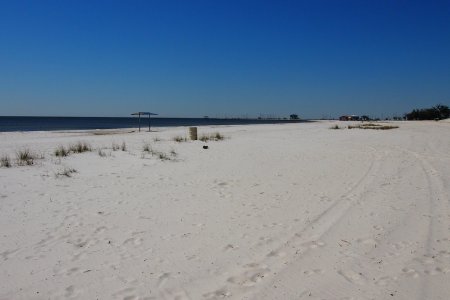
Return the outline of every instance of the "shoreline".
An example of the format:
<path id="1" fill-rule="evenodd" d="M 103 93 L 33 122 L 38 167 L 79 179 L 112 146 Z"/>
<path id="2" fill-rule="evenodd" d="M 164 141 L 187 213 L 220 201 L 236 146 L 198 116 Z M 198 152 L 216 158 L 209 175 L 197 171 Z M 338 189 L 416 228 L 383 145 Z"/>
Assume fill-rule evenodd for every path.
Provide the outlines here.
<path id="1" fill-rule="evenodd" d="M 36 131 L 85 130 L 119 129 L 138 128 L 138 119 L 133 117 L 123 117 L 119 118 L 113 117 L 0 117 L 0 132 Z M 211 118 L 160 118 L 151 118 L 151 127 L 157 127 L 200 126 L 231 125 L 277 124 L 307 123 L 312 121 L 309 120 L 270 119 L 247 119 L 231 118 L 227 119 Z M 141 118 L 141 128 L 148 127 L 148 118 Z"/>

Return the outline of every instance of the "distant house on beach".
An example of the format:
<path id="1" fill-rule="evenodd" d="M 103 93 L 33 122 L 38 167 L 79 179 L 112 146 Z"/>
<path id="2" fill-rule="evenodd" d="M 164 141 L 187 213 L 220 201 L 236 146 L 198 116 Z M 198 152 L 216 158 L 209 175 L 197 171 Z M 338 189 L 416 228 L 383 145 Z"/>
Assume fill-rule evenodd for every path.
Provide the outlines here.
<path id="1" fill-rule="evenodd" d="M 341 121 L 359 121 L 360 119 L 360 117 L 356 115 L 342 115 L 344 116 L 340 116 L 339 119 Z"/>

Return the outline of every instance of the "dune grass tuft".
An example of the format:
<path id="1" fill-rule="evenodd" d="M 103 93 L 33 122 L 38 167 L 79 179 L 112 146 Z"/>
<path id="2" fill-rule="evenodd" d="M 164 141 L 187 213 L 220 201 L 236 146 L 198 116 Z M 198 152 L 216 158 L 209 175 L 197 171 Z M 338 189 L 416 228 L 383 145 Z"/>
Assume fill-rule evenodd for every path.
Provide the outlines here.
<path id="1" fill-rule="evenodd" d="M 98 149 L 98 155 L 101 157 L 106 157 L 106 153 L 101 149 Z"/>
<path id="2" fill-rule="evenodd" d="M 328 129 L 332 129 L 335 130 L 341 129 L 341 126 L 340 128 L 337 124 L 332 126 Z"/>
<path id="3" fill-rule="evenodd" d="M 221 134 L 218 132 L 214 133 L 213 136 L 214 140 L 219 141 L 224 140 L 225 137 Z"/>
<path id="4" fill-rule="evenodd" d="M 114 143 L 112 143 L 112 150 L 115 151 L 119 150 L 120 148 L 120 146 L 118 144 Z"/>
<path id="5" fill-rule="evenodd" d="M 70 149 L 71 152 L 76 153 L 80 153 L 92 151 L 92 147 L 88 143 L 79 141 L 75 144 L 71 145 L 69 149 Z"/>
<path id="6" fill-rule="evenodd" d="M 12 166 L 11 163 L 10 159 L 8 155 L 3 155 L 5 156 L 0 157 L 0 167 L 10 168 Z"/>
<path id="7" fill-rule="evenodd" d="M 167 154 L 163 152 L 159 151 L 156 150 L 151 147 L 150 144 L 145 144 L 143 148 L 143 152 L 142 153 L 141 158 L 146 158 L 145 155 L 147 153 L 162 160 L 171 160 L 170 156 Z M 170 155 L 174 157 L 176 156 L 176 152 L 173 150 L 171 150 Z"/>
<path id="8" fill-rule="evenodd" d="M 200 136 L 199 140 L 205 142 L 209 141 L 210 139 L 211 138 L 207 135 L 204 134 Z"/>
<path id="9" fill-rule="evenodd" d="M 170 160 L 170 158 L 167 154 L 162 152 L 158 152 L 157 155 L 159 159 L 164 160 Z"/>
<path id="10" fill-rule="evenodd" d="M 59 147 L 55 149 L 54 154 L 57 157 L 65 157 L 69 155 L 70 154 L 70 150 L 66 148 L 63 146 L 57 146 Z"/>
<path id="11" fill-rule="evenodd" d="M 33 165 L 35 160 L 37 157 L 28 149 L 24 149 L 17 152 L 16 155 L 17 164 L 20 166 L 29 165 Z"/>
<path id="12" fill-rule="evenodd" d="M 152 149 L 150 144 L 149 143 L 145 143 L 147 144 L 144 144 L 143 149 L 144 152 L 146 152 L 150 153 L 151 149 Z"/>
<path id="13" fill-rule="evenodd" d="M 127 149 L 126 143 L 124 142 L 122 142 L 121 146 L 121 150 L 124 151 L 128 150 Z"/>
<path id="14" fill-rule="evenodd" d="M 185 137 L 179 136 L 175 136 L 174 138 L 173 136 L 173 141 L 178 142 L 187 142 L 187 138 Z"/>
<path id="15" fill-rule="evenodd" d="M 199 139 L 199 140 L 204 142 L 211 141 L 221 141 L 225 139 L 225 136 L 218 132 L 210 134 L 202 134 Z"/>

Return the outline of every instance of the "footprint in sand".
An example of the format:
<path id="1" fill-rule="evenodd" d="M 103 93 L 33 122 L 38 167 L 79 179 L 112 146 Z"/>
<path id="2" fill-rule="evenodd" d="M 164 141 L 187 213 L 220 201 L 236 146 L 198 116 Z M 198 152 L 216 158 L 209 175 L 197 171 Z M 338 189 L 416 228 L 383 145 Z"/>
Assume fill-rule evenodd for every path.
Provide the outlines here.
<path id="1" fill-rule="evenodd" d="M 445 274 L 450 272 L 450 268 L 443 268 L 439 266 L 437 266 L 437 267 L 429 269 L 424 271 L 425 274 L 433 276 L 436 275 L 441 274 Z"/>
<path id="2" fill-rule="evenodd" d="M 326 245 L 324 242 L 318 241 L 309 241 L 311 242 L 302 243 L 301 245 L 302 247 L 306 247 L 310 249 L 315 249 L 323 247 Z"/>
<path id="3" fill-rule="evenodd" d="M 390 284 L 391 283 L 395 282 L 397 278 L 392 278 L 388 276 L 383 276 L 376 280 L 375 284 L 378 286 L 386 286 Z"/>
<path id="4" fill-rule="evenodd" d="M 374 225 L 373 228 L 378 231 L 383 231 L 384 229 L 384 227 L 380 225 Z"/>
<path id="5" fill-rule="evenodd" d="M 132 295 L 128 295 L 126 294 L 131 294 L 135 292 L 135 288 L 129 287 L 130 288 L 125 288 L 120 290 L 116 292 L 111 296 L 116 297 L 121 296 L 125 297 L 122 299 L 137 299 L 136 296 Z M 130 298 L 131 297 L 133 298 Z"/>
<path id="6" fill-rule="evenodd" d="M 78 272 L 79 270 L 80 269 L 76 267 L 72 267 L 74 268 L 71 268 L 65 272 L 65 275 L 70 276 Z"/>
<path id="7" fill-rule="evenodd" d="M 303 274 L 307 276 L 318 275 L 320 275 L 324 273 L 324 270 L 320 269 L 315 269 L 311 270 L 307 270 L 303 271 Z"/>
<path id="8" fill-rule="evenodd" d="M 228 251 L 233 250 L 239 248 L 238 246 L 231 244 L 226 245 L 223 249 L 223 251 Z"/>
<path id="9" fill-rule="evenodd" d="M 358 273 L 352 270 L 339 270 L 337 273 L 346 279 L 348 282 L 362 285 L 366 283 L 366 280 L 362 273 Z"/>
<path id="10" fill-rule="evenodd" d="M 282 257 L 286 256 L 286 253 L 282 251 L 276 250 L 274 250 L 270 252 L 267 255 L 267 257 Z"/>
<path id="11" fill-rule="evenodd" d="M 402 269 L 402 272 L 405 277 L 416 278 L 420 277 L 419 276 L 419 274 L 415 269 L 406 267 Z"/>
<path id="12" fill-rule="evenodd" d="M 7 261 L 9 258 L 13 256 L 13 254 L 17 252 L 18 250 L 19 252 L 19 248 L 12 250 L 7 250 L 1 253 L 0 254 L 1 258 L 2 256 L 3 261 Z"/>
<path id="13" fill-rule="evenodd" d="M 190 299 L 186 292 L 183 290 L 165 289 L 161 291 L 160 292 L 160 298 L 164 299 L 183 300 L 188 300 Z"/>
<path id="14" fill-rule="evenodd" d="M 142 238 L 138 238 L 134 237 L 133 238 L 129 238 L 124 241 L 123 244 L 124 245 L 131 245 L 138 246 L 142 244 L 143 239 Z"/>
<path id="15" fill-rule="evenodd" d="M 157 286 L 160 288 L 165 284 L 170 277 L 170 273 L 165 273 L 161 274 L 158 278 Z"/>
<path id="16" fill-rule="evenodd" d="M 203 297 L 208 300 L 210 300 L 220 298 L 224 298 L 232 296 L 231 292 L 229 291 L 228 291 L 225 287 L 209 293 L 203 294 Z"/>
<path id="17" fill-rule="evenodd" d="M 66 298 L 70 298 L 75 297 L 77 293 L 75 288 L 72 284 L 71 286 L 68 286 L 65 290 L 65 296 Z"/>
<path id="18" fill-rule="evenodd" d="M 402 241 L 395 243 L 391 245 L 395 250 L 399 251 L 407 248 L 411 246 L 412 244 L 413 243 Z"/>
<path id="19" fill-rule="evenodd" d="M 94 231 L 94 234 L 103 234 L 107 229 L 107 227 L 103 226 L 99 227 Z"/>
<path id="20" fill-rule="evenodd" d="M 270 270 L 268 269 L 266 265 L 260 265 L 256 263 L 251 263 L 245 266 L 249 268 L 249 269 L 240 275 L 229 277 L 227 280 L 227 282 L 235 284 L 244 287 L 251 287 L 255 285 L 269 275 Z"/>

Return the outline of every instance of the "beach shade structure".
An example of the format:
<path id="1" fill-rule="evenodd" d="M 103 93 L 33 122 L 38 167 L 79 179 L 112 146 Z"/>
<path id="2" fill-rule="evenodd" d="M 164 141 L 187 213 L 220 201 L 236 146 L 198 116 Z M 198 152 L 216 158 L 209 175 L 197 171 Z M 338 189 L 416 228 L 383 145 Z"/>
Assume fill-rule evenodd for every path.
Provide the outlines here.
<path id="1" fill-rule="evenodd" d="M 135 113 L 130 114 L 133 115 L 137 115 L 139 120 L 138 123 L 139 121 L 139 133 L 141 129 L 141 115 L 145 116 L 146 114 L 148 117 L 148 123 L 149 133 L 150 131 L 150 119 L 151 115 L 159 115 L 154 113 L 148 112 L 137 112 Z"/>

